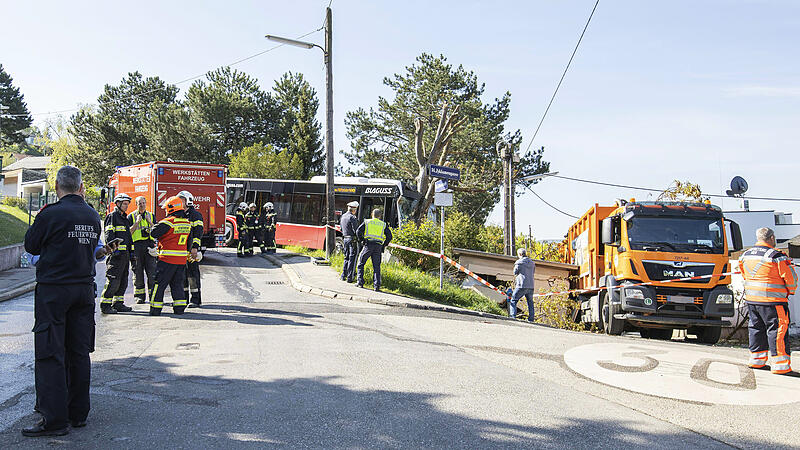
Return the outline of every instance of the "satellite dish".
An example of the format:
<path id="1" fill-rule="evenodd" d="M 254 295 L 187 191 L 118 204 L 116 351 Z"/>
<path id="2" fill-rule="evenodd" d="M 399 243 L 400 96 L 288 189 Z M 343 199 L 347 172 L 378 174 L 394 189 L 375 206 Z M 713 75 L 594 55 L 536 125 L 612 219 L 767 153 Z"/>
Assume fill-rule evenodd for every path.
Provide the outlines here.
<path id="1" fill-rule="evenodd" d="M 731 181 L 730 185 L 731 189 L 726 191 L 727 196 L 740 196 L 744 194 L 748 189 L 748 185 L 745 179 L 740 176 L 735 176 Z"/>

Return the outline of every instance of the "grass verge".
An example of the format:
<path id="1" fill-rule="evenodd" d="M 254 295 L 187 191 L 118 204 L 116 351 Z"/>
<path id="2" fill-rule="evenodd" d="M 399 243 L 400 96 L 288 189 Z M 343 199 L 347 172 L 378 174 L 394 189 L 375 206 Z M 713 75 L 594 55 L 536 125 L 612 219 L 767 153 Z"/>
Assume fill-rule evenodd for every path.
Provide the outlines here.
<path id="1" fill-rule="evenodd" d="M 0 247 L 15 244 L 22 243 L 28 227 L 28 214 L 16 207 L 4 205 L 0 205 Z"/>
<path id="2" fill-rule="evenodd" d="M 398 262 L 381 264 L 382 286 L 383 291 L 442 304 L 501 315 L 507 315 L 505 311 L 497 305 L 497 303 L 473 291 L 464 289 L 457 285 L 446 281 L 443 285 L 443 289 L 439 289 L 439 276 L 433 276 L 416 269 L 408 267 Z M 296 253 L 316 257 L 324 257 L 324 251 L 295 246 L 285 246 L 286 250 Z M 340 274 L 343 267 L 343 256 L 339 252 L 330 259 L 331 267 Z M 373 274 L 371 261 L 366 263 L 364 277 L 366 285 L 371 285 Z"/>

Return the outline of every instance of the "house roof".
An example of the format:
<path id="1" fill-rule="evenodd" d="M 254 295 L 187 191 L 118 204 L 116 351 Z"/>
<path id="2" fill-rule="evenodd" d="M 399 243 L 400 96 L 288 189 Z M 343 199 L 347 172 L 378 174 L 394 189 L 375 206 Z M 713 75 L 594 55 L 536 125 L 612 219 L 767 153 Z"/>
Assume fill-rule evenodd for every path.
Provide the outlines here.
<path id="1" fill-rule="evenodd" d="M 26 183 L 30 182 L 39 181 L 47 179 L 47 172 L 44 170 L 22 169 L 22 183 Z"/>
<path id="2" fill-rule="evenodd" d="M 49 156 L 30 156 L 19 160 L 7 166 L 2 169 L 3 172 L 11 171 L 20 169 L 24 169 L 45 170 L 49 164 L 51 159 Z"/>

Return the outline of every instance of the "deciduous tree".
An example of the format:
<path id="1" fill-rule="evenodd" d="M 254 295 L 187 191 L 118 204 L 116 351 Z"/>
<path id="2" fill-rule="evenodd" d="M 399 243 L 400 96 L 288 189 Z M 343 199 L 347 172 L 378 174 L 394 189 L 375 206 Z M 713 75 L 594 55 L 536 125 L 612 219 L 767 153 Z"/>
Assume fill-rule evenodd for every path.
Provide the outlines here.
<path id="1" fill-rule="evenodd" d="M 483 102 L 484 85 L 479 83 L 476 75 L 460 66 L 455 67 L 448 63 L 446 57 L 423 54 L 404 73 L 385 78 L 383 83 L 394 91 L 394 99 L 378 98 L 377 107 L 368 110 L 361 108 L 348 113 L 346 118 L 347 134 L 351 141 L 351 149 L 344 154 L 359 175 L 413 180 L 423 196 L 414 212 L 414 220 L 419 221 L 425 217 L 433 198 L 434 188 L 427 171 L 428 164 L 443 165 L 460 169 L 462 178 L 456 189 L 454 208 L 466 213 L 482 224 L 500 197 L 502 181 L 502 161 L 495 149 L 496 143 L 503 138 L 515 146 L 522 142 L 519 130 L 510 133 L 505 130 L 505 124 L 510 112 L 510 93 L 487 103 Z M 542 160 L 542 149 L 522 155 L 517 177 L 546 172 L 550 164 Z"/>
<path id="2" fill-rule="evenodd" d="M 229 168 L 229 177 L 258 178 L 297 179 L 302 173 L 303 165 L 298 155 L 291 153 L 288 149 L 279 150 L 270 145 L 266 145 L 262 143 L 258 143 L 243 149 L 232 157 Z"/>

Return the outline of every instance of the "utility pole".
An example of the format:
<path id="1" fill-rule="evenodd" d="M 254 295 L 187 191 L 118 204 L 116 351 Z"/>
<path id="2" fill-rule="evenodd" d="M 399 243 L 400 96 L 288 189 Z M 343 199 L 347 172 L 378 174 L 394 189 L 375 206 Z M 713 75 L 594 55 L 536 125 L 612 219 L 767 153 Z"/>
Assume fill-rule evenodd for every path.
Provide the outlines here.
<path id="1" fill-rule="evenodd" d="M 503 161 L 503 186 L 504 208 L 504 251 L 506 255 L 514 256 L 515 252 L 515 210 L 513 164 L 515 162 L 516 156 L 508 143 L 502 141 L 497 143 L 497 148 Z"/>
<path id="2" fill-rule="evenodd" d="M 326 258 L 330 260 L 335 248 L 335 219 L 334 208 L 335 204 L 334 187 L 334 171 L 333 130 L 333 99 L 332 46 L 332 12 L 330 7 L 326 8 L 325 39 L 326 91 L 326 200 L 327 216 L 326 239 Z"/>

